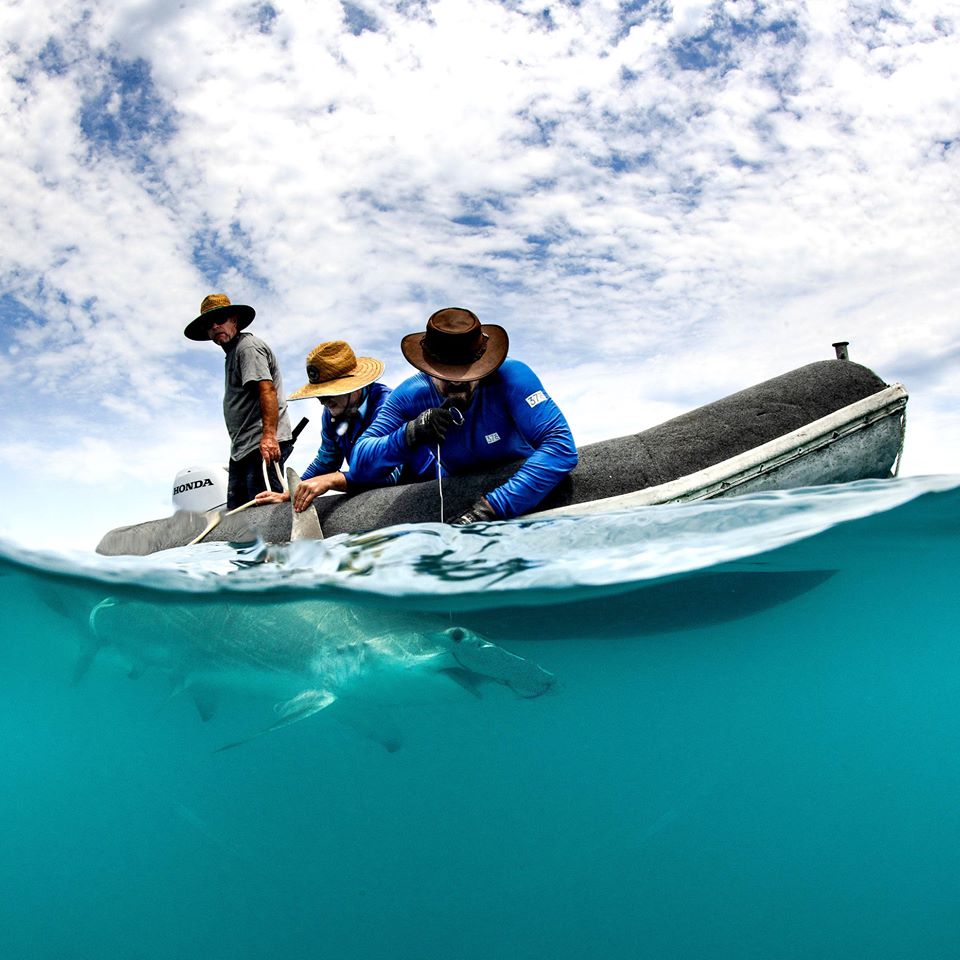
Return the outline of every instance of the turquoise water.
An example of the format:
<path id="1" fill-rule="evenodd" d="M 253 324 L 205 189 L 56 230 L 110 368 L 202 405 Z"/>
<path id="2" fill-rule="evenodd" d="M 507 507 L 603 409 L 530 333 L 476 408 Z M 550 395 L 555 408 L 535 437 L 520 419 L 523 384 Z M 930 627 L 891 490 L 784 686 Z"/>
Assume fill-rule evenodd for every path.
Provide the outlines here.
<path id="1" fill-rule="evenodd" d="M 0 563 L 5 628 L 0 657 L 0 824 L 0 934 L 3 956 L 14 958 L 244 958 L 248 957 L 431 958 L 952 958 L 960 953 L 960 595 L 960 476 L 871 482 L 584 519 L 496 525 L 470 533 L 437 526 L 278 548 L 214 545 L 145 558 L 42 554 L 3 544 Z M 458 660 L 455 631 L 490 642 Z M 263 732 L 320 704 L 312 716 Z"/>

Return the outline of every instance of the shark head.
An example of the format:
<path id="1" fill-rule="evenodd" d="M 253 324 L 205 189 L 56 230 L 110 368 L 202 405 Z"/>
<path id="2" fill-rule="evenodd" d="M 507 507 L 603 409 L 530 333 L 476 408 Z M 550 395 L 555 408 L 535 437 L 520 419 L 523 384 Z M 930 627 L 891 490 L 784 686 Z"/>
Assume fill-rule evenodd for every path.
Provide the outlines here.
<path id="1" fill-rule="evenodd" d="M 534 662 L 515 655 L 492 643 L 471 629 L 460 626 L 453 626 L 433 635 L 437 643 L 450 654 L 462 670 L 480 679 L 494 681 L 508 687 L 522 698 L 535 698 L 549 691 L 555 682 L 554 676 Z"/>

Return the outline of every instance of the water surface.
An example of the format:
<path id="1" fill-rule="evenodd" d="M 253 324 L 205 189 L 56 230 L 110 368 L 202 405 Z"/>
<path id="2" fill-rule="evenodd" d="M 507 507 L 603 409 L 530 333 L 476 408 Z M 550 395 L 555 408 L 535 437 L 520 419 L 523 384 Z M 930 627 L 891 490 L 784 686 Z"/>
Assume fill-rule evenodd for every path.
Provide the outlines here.
<path id="1" fill-rule="evenodd" d="M 861 483 L 584 519 L 489 525 L 471 532 L 432 526 L 281 548 L 213 545 L 144 558 L 39 553 L 5 544 L 0 555 L 5 635 L 0 648 L 0 736 L 5 749 L 0 796 L 0 921 L 5 957 L 237 958 L 294 955 L 368 958 L 777 957 L 950 958 L 960 953 L 960 668 L 958 572 L 960 477 Z M 548 693 L 526 697 L 497 677 L 468 689 L 450 677 L 429 638 L 463 626 L 553 676 Z M 264 730 L 278 719 L 279 667 L 302 656 L 315 648 L 310 689 L 330 689 L 337 700 L 314 715 L 226 751 L 218 748 Z M 202 661 L 216 708 L 204 723 L 181 665 Z"/>

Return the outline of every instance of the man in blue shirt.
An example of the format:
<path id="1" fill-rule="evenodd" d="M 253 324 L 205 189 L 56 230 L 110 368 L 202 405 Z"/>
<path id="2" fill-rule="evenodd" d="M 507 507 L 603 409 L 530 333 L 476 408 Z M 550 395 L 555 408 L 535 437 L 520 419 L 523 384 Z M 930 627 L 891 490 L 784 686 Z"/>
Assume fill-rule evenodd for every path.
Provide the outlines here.
<path id="1" fill-rule="evenodd" d="M 389 388 L 376 380 L 383 373 L 384 363 L 369 357 L 357 358 L 347 342 L 338 340 L 319 344 L 306 358 L 306 369 L 309 382 L 289 396 L 288 401 L 316 397 L 324 407 L 322 418 L 321 445 L 314 460 L 306 469 L 296 490 L 294 509 L 301 513 L 319 496 L 330 490 L 346 492 L 352 487 L 352 477 L 349 473 L 352 452 L 357 439 L 370 424 L 382 407 L 390 392 Z M 289 500 L 289 494 L 264 491 L 256 496 L 257 503 L 275 503 Z M 380 485 L 395 483 L 400 470 L 385 475 Z M 341 469 L 345 462 L 348 468 L 348 475 Z"/>
<path id="2" fill-rule="evenodd" d="M 439 474 L 454 475 L 523 458 L 524 462 L 506 482 L 490 491 L 452 524 L 459 525 L 486 520 L 511 518 L 531 511 L 577 463 L 577 451 L 567 421 L 532 370 L 520 361 L 508 358 L 508 334 L 500 325 L 482 324 L 474 313 L 463 308 L 446 308 L 431 315 L 424 332 L 404 336 L 400 347 L 407 360 L 420 371 L 394 390 L 373 422 L 357 442 L 350 465 L 353 477 L 362 483 L 379 483 L 392 470 L 403 466 L 418 480 L 434 479 Z"/>

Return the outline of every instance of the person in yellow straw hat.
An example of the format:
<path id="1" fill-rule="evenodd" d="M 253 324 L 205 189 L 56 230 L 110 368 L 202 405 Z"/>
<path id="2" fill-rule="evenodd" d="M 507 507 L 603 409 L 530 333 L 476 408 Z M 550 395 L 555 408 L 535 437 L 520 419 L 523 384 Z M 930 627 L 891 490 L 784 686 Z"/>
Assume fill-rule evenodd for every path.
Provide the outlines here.
<path id="1" fill-rule="evenodd" d="M 255 318 L 255 310 L 250 306 L 232 303 L 226 294 L 210 294 L 202 300 L 199 316 L 189 323 L 183 332 L 187 338 L 199 342 L 212 341 L 223 349 L 225 356 L 225 388 L 223 402 L 224 417 L 231 443 L 228 477 L 227 508 L 233 509 L 251 501 L 258 492 L 265 490 L 264 473 L 280 488 L 278 473 L 293 447 L 292 433 L 286 411 L 281 374 L 276 356 L 264 341 L 244 330 Z"/>
<path id="2" fill-rule="evenodd" d="M 295 511 L 302 512 L 319 496 L 330 490 L 346 492 L 348 488 L 348 475 L 341 469 L 346 462 L 349 471 L 350 458 L 356 441 L 377 415 L 390 393 L 390 388 L 377 381 L 385 366 L 381 361 L 368 357 L 357 357 L 347 341 L 337 340 L 320 343 L 306 357 L 307 383 L 288 397 L 289 401 L 316 397 L 323 406 L 321 445 L 314 460 L 306 469 L 296 490 L 294 505 Z M 256 496 L 257 503 L 274 503 L 289 500 L 289 494 L 264 491 Z M 387 485 L 397 481 L 400 469 L 391 472 L 377 485 Z"/>

